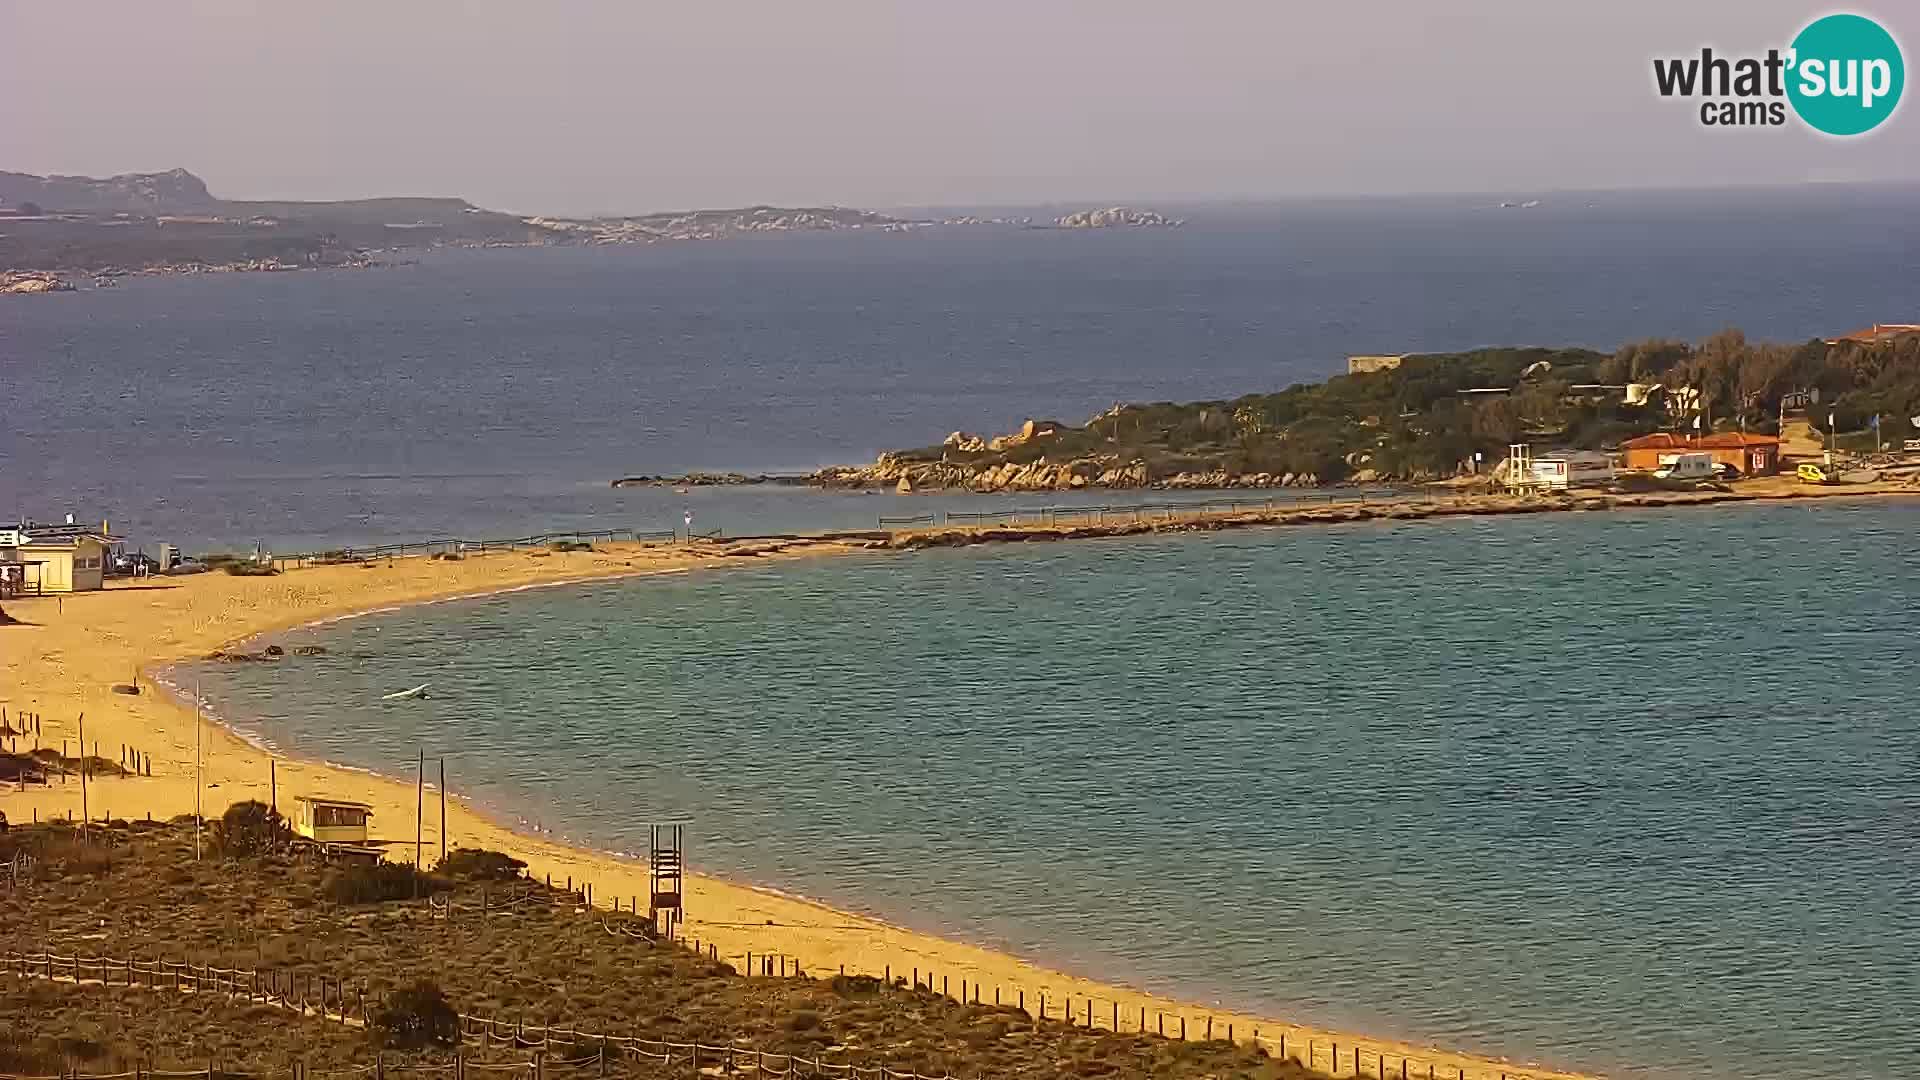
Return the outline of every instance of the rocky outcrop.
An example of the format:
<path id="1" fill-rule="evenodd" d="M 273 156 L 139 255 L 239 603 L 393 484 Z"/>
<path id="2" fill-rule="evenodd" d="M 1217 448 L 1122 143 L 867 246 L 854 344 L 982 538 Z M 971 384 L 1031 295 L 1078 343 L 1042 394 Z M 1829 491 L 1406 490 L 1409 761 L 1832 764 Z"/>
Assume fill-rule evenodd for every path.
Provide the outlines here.
<path id="1" fill-rule="evenodd" d="M 903 493 L 919 490 L 969 490 L 977 492 L 1040 492 L 1091 488 L 1114 489 L 1263 489 L 1319 486 L 1320 478 L 1310 473 L 1232 473 L 1225 470 L 1187 471 L 1156 475 L 1145 460 L 1100 456 L 1051 461 L 1044 457 L 1028 462 L 1007 461 L 976 464 L 946 460 L 926 461 L 895 454 L 883 454 L 873 465 L 862 467 L 833 467 L 814 474 L 810 481 L 817 486 L 837 488 L 892 488 Z"/>
<path id="2" fill-rule="evenodd" d="M 1155 211 L 1121 206 L 1115 206 L 1103 209 L 1091 209 L 1065 215 L 1056 219 L 1055 227 L 1072 229 L 1103 228 L 1177 227 L 1185 223 L 1181 220 L 1169 218 Z"/>
<path id="3" fill-rule="evenodd" d="M 277 655 L 264 652 L 256 653 L 241 651 L 216 651 L 210 654 L 205 658 L 211 662 L 232 664 L 262 662 L 272 662 L 278 659 Z"/>
<path id="4" fill-rule="evenodd" d="M 57 274 L 33 272 L 12 272 L 0 274 L 0 294 L 22 295 L 72 291 L 76 288 L 72 282 Z"/>

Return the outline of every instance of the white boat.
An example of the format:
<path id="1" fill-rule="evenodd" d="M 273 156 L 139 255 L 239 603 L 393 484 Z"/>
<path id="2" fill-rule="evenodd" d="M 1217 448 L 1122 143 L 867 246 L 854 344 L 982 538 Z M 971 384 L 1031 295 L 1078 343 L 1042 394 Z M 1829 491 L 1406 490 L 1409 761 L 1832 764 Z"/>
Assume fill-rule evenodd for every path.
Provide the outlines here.
<path id="1" fill-rule="evenodd" d="M 428 683 L 413 688 L 392 693 L 383 696 L 381 700 L 397 700 L 423 698 L 427 697 Z"/>

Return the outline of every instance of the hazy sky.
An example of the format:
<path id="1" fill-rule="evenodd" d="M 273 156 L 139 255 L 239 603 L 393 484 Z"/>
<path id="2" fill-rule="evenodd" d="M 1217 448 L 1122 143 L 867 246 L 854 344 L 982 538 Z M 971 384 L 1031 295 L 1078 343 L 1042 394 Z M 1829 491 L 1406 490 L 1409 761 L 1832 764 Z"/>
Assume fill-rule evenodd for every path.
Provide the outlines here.
<path id="1" fill-rule="evenodd" d="M 1653 94 L 1650 58 L 1716 48 L 1763 52 L 1830 7 L 1776 0 L 1517 0 L 1241 2 L 1222 0 L 893 0 L 474 2 L 181 3 L 165 0 L 0 0 L 0 169 L 97 174 L 189 167 L 228 197 L 332 198 L 384 194 L 462 195 L 487 206 L 527 212 L 630 211 L 757 202 L 903 205 L 1274 197 L 1322 193 L 1481 191 L 1920 178 L 1920 89 L 1878 133 L 1850 141 L 1827 140 L 1799 128 L 1704 129 L 1694 106 Z M 1883 0 L 1864 8 L 1902 39 L 1910 67 L 1920 46 L 1920 6 Z"/>

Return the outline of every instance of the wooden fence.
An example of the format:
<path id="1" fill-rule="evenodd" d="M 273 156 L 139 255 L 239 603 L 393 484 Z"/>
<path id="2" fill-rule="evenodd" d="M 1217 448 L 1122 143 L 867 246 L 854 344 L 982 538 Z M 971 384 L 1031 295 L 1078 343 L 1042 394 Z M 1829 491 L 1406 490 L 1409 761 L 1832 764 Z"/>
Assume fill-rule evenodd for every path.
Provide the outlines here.
<path id="1" fill-rule="evenodd" d="M 342 979 L 287 971 L 229 968 L 159 960 L 9 951 L 0 955 L 0 969 L 18 977 L 86 985 L 119 986 L 187 993 L 210 993 L 283 1008 L 303 1015 L 365 1029 L 381 1006 L 369 1001 L 364 985 Z M 849 1080 L 955 1080 L 950 1073 L 938 1076 L 765 1050 L 737 1041 L 711 1045 L 589 1031 L 574 1026 L 538 1025 L 474 1013 L 458 1013 L 462 1040 L 546 1051 L 558 1044 L 575 1049 L 591 1044 L 597 1053 L 573 1063 L 604 1061 L 608 1052 L 670 1066 L 680 1062 L 697 1074 L 704 1068 L 728 1073 L 751 1070 L 764 1077 L 825 1077 Z M 1339 1040 L 1292 1040 L 1282 1037 L 1253 1040 L 1278 1058 L 1290 1057 L 1332 1076 L 1368 1077 L 1377 1080 L 1463 1080 L 1471 1074 L 1458 1067 L 1444 1068 L 1425 1060 Z M 1534 1080 L 1529 1072 L 1488 1069 L 1503 1080 Z M 916 970 L 913 987 L 935 993 L 931 971 L 923 984 Z M 534 1069 L 537 1079 L 540 1058 L 526 1063 L 492 1069 Z M 171 1074 L 148 1072 L 147 1076 L 207 1076 L 207 1070 Z M 1061 1020 L 1074 1023 L 1072 1007 L 1063 1000 Z M 1187 1037 L 1184 1018 L 1177 1033 L 1168 1031 L 1168 1037 Z M 1043 1001 L 1036 1015 L 1043 1020 L 1051 1015 Z M 983 1005 L 976 983 L 973 1000 Z M 795 963 L 794 977 L 805 977 Z"/>
<path id="2" fill-rule="evenodd" d="M 149 959 L 11 952 L 0 953 L 0 969 L 16 977 L 74 984 L 212 994 L 280 1008 L 359 1029 L 369 1026 L 383 1005 L 369 999 L 364 986 L 344 979 L 273 970 L 230 968 Z M 708 1044 L 585 1031 L 572 1026 L 527 1024 L 479 1014 L 458 1013 L 462 1041 L 548 1051 L 557 1043 L 576 1050 L 590 1044 L 596 1053 L 564 1064 L 605 1063 L 611 1053 L 668 1066 L 682 1062 L 694 1072 L 718 1067 L 727 1073 L 751 1069 L 765 1077 L 831 1077 L 882 1080 L 955 1080 L 951 1073 L 934 1076 L 877 1065 L 863 1066 L 765 1050 L 736 1041 Z M 208 1076 L 209 1069 L 178 1073 L 146 1072 L 146 1076 Z M 491 1066 L 497 1069 L 541 1069 L 542 1057 L 523 1065 Z"/>
<path id="3" fill-rule="evenodd" d="M 371 1064 L 317 1072 L 303 1063 L 295 1062 L 282 1072 L 252 1072 L 231 1070 L 211 1061 L 202 1069 L 164 1070 L 137 1065 L 132 1069 L 115 1073 L 84 1073 L 68 1071 L 52 1075 L 17 1074 L 0 1072 L 0 1080 L 267 1080 L 275 1076 L 284 1076 L 291 1080 L 312 1080 L 316 1077 L 352 1077 L 382 1080 L 391 1075 L 408 1074 L 448 1074 L 455 1080 L 465 1080 L 470 1072 L 506 1074 L 505 1080 L 545 1080 L 552 1069 L 595 1067 L 599 1076 L 606 1075 L 607 1059 L 603 1053 L 572 1059 L 548 1059 L 542 1052 L 535 1052 L 526 1062 L 486 1063 L 468 1061 L 463 1054 L 457 1054 L 454 1063 L 439 1065 L 389 1063 L 378 1053 Z"/>
<path id="4" fill-rule="evenodd" d="M 1442 1080 L 1542 1080 L 1541 1074 L 1521 1065 L 1505 1066 L 1495 1063 L 1443 1064 L 1427 1056 L 1397 1051 L 1361 1040 L 1332 1038 L 1283 1025 L 1241 1026 L 1206 1015 L 1150 1009 L 1144 1005 L 1124 1006 L 1116 999 L 986 983 L 961 975 L 956 988 L 953 974 L 910 965 L 882 964 L 880 971 L 850 971 L 843 965 L 831 972 L 807 971 L 798 957 L 775 951 L 720 952 L 717 944 L 695 937 L 661 938 L 641 928 L 641 897 L 632 897 L 625 906 L 617 895 L 605 908 L 597 904 L 591 884 L 566 878 L 560 887 L 549 874 L 543 883 L 530 875 L 519 883 L 463 896 L 453 893 L 428 896 L 429 917 L 485 916 L 522 905 L 554 906 L 597 919 L 607 934 L 668 944 L 732 965 L 741 975 L 802 978 L 867 977 L 891 986 L 943 996 L 963 1004 L 1013 1006 L 1042 1021 L 1054 1020 L 1088 1028 L 1185 1040 L 1225 1040 L 1259 1047 L 1277 1058 L 1292 1058 L 1332 1076 Z M 261 994 L 252 999 L 358 1024 L 365 1022 L 368 1006 L 358 995 L 349 1004 L 344 983 L 335 979 L 331 998 L 327 978 L 269 974 L 266 987 L 231 982 L 235 977 L 259 978 L 258 972 L 177 964 L 101 958 L 51 957 L 39 955 L 40 968 L 21 972 L 49 979 L 66 972 L 69 981 L 80 981 L 62 964 L 111 965 L 114 972 L 127 972 L 116 985 L 151 985 L 142 979 L 176 979 L 173 988 L 192 991 L 203 986 L 236 994 Z M 91 842 L 123 843 L 112 831 L 99 830 Z M 604 912 L 632 912 L 636 922 L 608 921 Z M 539 1032 L 544 1048 L 552 1039 L 548 1028 L 520 1027 L 521 1032 Z M 18 953 L 0 957 L 9 970 L 19 970 Z M 490 1017 L 463 1017 L 463 1021 L 495 1023 Z M 580 1034 L 572 1029 L 553 1028 L 550 1032 Z M 816 1075 L 853 1075 L 823 1071 Z M 272 981 L 292 977 L 292 984 Z M 105 982 L 104 975 L 86 981 Z"/>

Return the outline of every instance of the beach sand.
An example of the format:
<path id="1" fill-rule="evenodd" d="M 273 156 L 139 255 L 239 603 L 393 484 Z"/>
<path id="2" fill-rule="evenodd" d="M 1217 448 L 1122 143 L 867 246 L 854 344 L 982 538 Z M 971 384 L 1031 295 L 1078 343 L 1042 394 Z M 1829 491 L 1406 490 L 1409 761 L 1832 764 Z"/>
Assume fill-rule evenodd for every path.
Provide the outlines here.
<path id="1" fill-rule="evenodd" d="M 125 743 L 152 755 L 152 778 L 98 778 L 87 785 L 91 816 L 164 817 L 193 813 L 196 727 L 193 712 L 154 686 L 150 672 L 169 662 L 202 656 L 238 641 L 324 619 L 444 598 L 549 584 L 833 554 L 855 548 L 823 540 L 755 558 L 726 557 L 700 548 L 605 545 L 593 552 L 498 552 L 454 562 L 409 558 L 370 564 L 309 567 L 266 578 L 210 574 L 115 584 L 104 592 L 8 601 L 5 606 L 24 625 L 0 626 L 0 702 L 14 718 L 22 709 L 42 715 L 41 746 L 77 741 L 83 712 L 86 740 L 111 762 Z M 1300 1058 L 1311 1040 L 1314 1066 L 1329 1070 L 1331 1045 L 1339 1045 L 1338 1073 L 1351 1074 L 1356 1047 L 1370 1075 L 1380 1053 L 1390 1074 L 1407 1058 L 1407 1075 L 1568 1077 L 1575 1074 L 1287 1024 L 1284 1020 L 1235 1014 L 1062 974 L 980 947 L 931 937 L 791 897 L 706 877 L 688 878 L 686 935 L 714 945 L 722 956 L 774 954 L 795 959 L 808 973 L 920 974 L 959 994 L 963 980 L 985 1000 L 1023 997 L 1031 1010 L 1044 992 L 1052 1016 L 1068 1001 L 1077 1019 L 1092 1005 L 1094 1024 L 1133 1030 L 1145 1009 L 1149 1026 L 1198 1038 L 1210 1029 L 1216 1037 L 1253 1038 Z M 449 846 L 490 847 L 526 860 L 535 875 L 590 883 L 597 903 L 648 893 L 646 866 L 510 830 L 457 800 L 448 809 Z M 411 840 L 416 795 L 413 782 L 282 757 L 277 769 L 280 805 L 303 793 L 353 799 L 374 805 L 377 837 Z M 233 801 L 268 798 L 269 754 L 217 725 L 204 725 L 204 814 L 215 818 Z M 65 784 L 0 791 L 0 810 L 13 822 L 81 814 L 81 786 L 72 778 Z M 430 860 L 439 852 L 438 806 L 430 793 L 425 838 Z M 138 696 L 115 694 L 111 687 L 137 679 L 143 688 Z M 413 844 L 394 844 L 391 858 L 411 859 Z"/>

